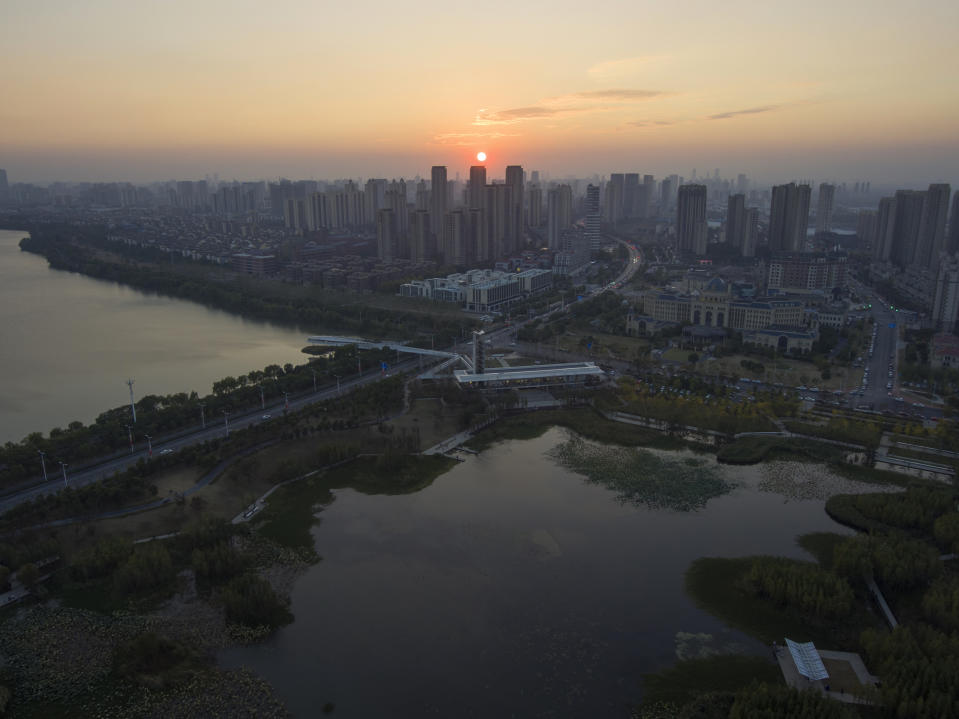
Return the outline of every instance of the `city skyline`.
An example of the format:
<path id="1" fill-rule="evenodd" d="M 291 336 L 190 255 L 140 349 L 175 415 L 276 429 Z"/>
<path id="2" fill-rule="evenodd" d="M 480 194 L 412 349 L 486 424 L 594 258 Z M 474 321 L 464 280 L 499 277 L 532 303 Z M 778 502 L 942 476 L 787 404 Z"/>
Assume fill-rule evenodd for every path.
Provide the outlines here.
<path id="1" fill-rule="evenodd" d="M 0 114 L 0 163 L 14 181 L 144 181 L 218 173 L 225 178 L 291 177 L 428 176 L 431 165 L 447 165 L 452 176 L 467 169 L 480 149 L 488 153 L 488 166 L 523 165 L 557 177 L 633 170 L 659 176 L 692 167 L 725 167 L 770 184 L 805 176 L 826 180 L 870 179 L 900 186 L 957 180 L 959 97 L 948 91 L 959 54 L 951 36 L 959 21 L 959 7 L 946 0 L 928 0 L 912 5 L 811 2 L 788 11 L 741 2 L 719 7 L 701 2 L 679 16 L 673 8 L 561 3 L 519 15 L 504 3 L 489 3 L 480 10 L 453 10 L 437 2 L 399 9 L 375 1 L 334 7 L 289 1 L 278 6 L 213 2 L 196 6 L 174 1 L 152 9 L 104 0 L 79 5 L 15 1 L 9 4 L 0 37 L 7 60 L 0 67 L 0 89 L 8 105 Z"/>

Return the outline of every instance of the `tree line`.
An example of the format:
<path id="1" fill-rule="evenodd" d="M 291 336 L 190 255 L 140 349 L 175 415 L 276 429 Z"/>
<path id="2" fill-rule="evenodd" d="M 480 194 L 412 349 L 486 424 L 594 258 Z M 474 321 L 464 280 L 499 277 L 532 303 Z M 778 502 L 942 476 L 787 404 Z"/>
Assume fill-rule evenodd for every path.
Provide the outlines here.
<path id="1" fill-rule="evenodd" d="M 950 488 L 940 488 L 914 485 L 907 488 L 905 492 L 834 495 L 826 502 L 826 511 L 833 519 L 860 531 L 885 533 L 895 529 L 923 536 L 932 536 L 936 522 L 939 521 L 943 539 L 954 540 L 959 539 L 959 524 L 950 533 L 951 520 L 938 520 L 938 518 L 952 514 L 956 501 L 956 493 Z"/>
<path id="2" fill-rule="evenodd" d="M 245 282 L 239 288 L 234 278 L 209 276 L 200 280 L 180 272 L 158 258 L 151 257 L 147 262 L 139 261 L 143 249 L 108 240 L 106 229 L 98 226 L 38 225 L 30 228 L 30 236 L 21 241 L 21 249 L 45 255 L 51 266 L 129 285 L 145 290 L 195 301 L 249 317 L 287 325 L 315 327 L 319 331 L 348 331 L 362 336 L 407 338 L 425 334 L 432 335 L 437 346 L 445 346 L 476 325 L 475 321 L 458 315 L 422 313 L 371 307 L 351 302 L 333 302 L 329 297 L 297 296 L 285 291 L 281 283 Z M 117 259 L 107 259 L 102 252 L 107 252 Z M 198 264 L 190 260 L 182 260 L 185 265 Z"/>
<path id="3" fill-rule="evenodd" d="M 754 560 L 744 579 L 746 587 L 752 594 L 767 599 L 781 607 L 794 608 L 810 618 L 836 619 L 848 616 L 853 610 L 855 598 L 852 588 L 846 579 L 826 570 L 815 564 L 778 557 L 759 557 Z"/>
<path id="4" fill-rule="evenodd" d="M 905 717 L 912 719 L 938 719 L 951 716 L 959 716 L 959 684 L 955 679 L 959 672 L 959 635 L 947 634 L 922 624 L 912 624 L 889 631 L 869 629 L 863 632 L 862 640 L 866 661 L 872 672 L 881 677 L 880 691 L 882 702 L 890 716 Z"/>
<path id="5" fill-rule="evenodd" d="M 156 438 L 166 433 L 199 425 L 201 418 L 201 408 L 207 424 L 222 422 L 223 412 L 236 413 L 249 411 L 261 405 L 261 395 L 273 403 L 285 394 L 309 392 L 314 386 L 327 387 L 335 383 L 337 379 L 355 375 L 358 361 L 367 368 L 378 367 L 381 361 L 392 360 L 392 353 L 380 350 L 368 352 L 348 346 L 332 350 L 332 357 L 319 357 L 301 365 L 270 365 L 237 377 L 227 377 L 213 383 L 213 392 L 201 397 L 195 392 L 143 396 L 136 402 L 137 422 L 132 430 L 137 451 L 146 451 L 144 436 L 150 435 Z M 71 422 L 66 429 L 53 428 L 47 438 L 38 432 L 31 433 L 19 443 L 8 442 L 0 448 L 0 487 L 13 486 L 25 479 L 39 477 L 41 468 L 39 452 L 46 452 L 48 475 L 55 476 L 55 462 L 60 458 L 69 459 L 71 464 L 128 450 L 130 446 L 131 411 L 127 404 L 101 413 L 93 423 Z"/>
<path id="6" fill-rule="evenodd" d="M 839 574 L 852 578 L 866 577 L 874 578 L 890 589 L 902 590 L 926 584 L 943 572 L 938 551 L 927 543 L 909 538 L 899 533 L 887 535 L 858 535 L 850 538 L 837 545 L 834 552 L 834 567 Z"/>

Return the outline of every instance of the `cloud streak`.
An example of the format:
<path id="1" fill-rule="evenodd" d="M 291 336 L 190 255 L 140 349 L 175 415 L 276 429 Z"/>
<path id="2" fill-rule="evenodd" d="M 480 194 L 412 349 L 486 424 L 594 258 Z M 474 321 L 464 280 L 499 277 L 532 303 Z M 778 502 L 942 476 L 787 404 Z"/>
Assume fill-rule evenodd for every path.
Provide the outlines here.
<path id="1" fill-rule="evenodd" d="M 708 120 L 717 120 L 728 119 L 739 116 L 744 115 L 758 114 L 762 113 L 771 112 L 780 109 L 780 106 L 776 105 L 767 105 L 769 106 L 764 106 L 745 109 L 714 114 L 707 117 Z"/>
<path id="2" fill-rule="evenodd" d="M 549 118 L 564 114 L 605 111 L 612 109 L 609 105 L 618 105 L 642 102 L 675 94 L 668 91 L 660 90 L 617 88 L 604 90 L 582 91 L 545 99 L 542 103 L 534 105 L 491 112 L 484 108 L 478 110 L 473 122 L 473 126 L 502 125 L 513 124 L 530 120 Z"/>
<path id="3" fill-rule="evenodd" d="M 639 120 L 627 123 L 629 126 L 645 128 L 648 127 L 658 127 L 669 126 L 675 124 L 673 121 L 657 120 Z"/>

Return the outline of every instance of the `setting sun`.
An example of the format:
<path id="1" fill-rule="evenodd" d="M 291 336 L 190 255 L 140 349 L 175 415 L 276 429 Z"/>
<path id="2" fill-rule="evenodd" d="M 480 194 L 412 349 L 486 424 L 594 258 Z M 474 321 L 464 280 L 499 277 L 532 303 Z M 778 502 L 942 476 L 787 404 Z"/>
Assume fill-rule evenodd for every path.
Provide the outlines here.
<path id="1" fill-rule="evenodd" d="M 477 153 L 476 157 L 479 162 L 483 162 L 486 161 L 487 157 L 486 153 L 481 151 Z"/>

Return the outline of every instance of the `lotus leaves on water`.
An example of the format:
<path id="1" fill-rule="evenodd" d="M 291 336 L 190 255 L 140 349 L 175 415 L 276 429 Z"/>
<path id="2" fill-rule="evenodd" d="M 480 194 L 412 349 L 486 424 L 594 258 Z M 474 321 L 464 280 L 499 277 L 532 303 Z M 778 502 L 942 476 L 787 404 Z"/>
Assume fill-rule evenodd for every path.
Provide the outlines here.
<path id="1" fill-rule="evenodd" d="M 725 480 L 721 469 L 697 458 L 689 457 L 680 458 L 664 457 L 648 450 L 592 443 L 572 434 L 568 440 L 555 447 L 549 454 L 565 467 L 586 477 L 589 482 L 599 484 L 615 492 L 620 503 L 686 512 L 701 509 L 711 499 L 728 493 L 735 485 Z"/>

